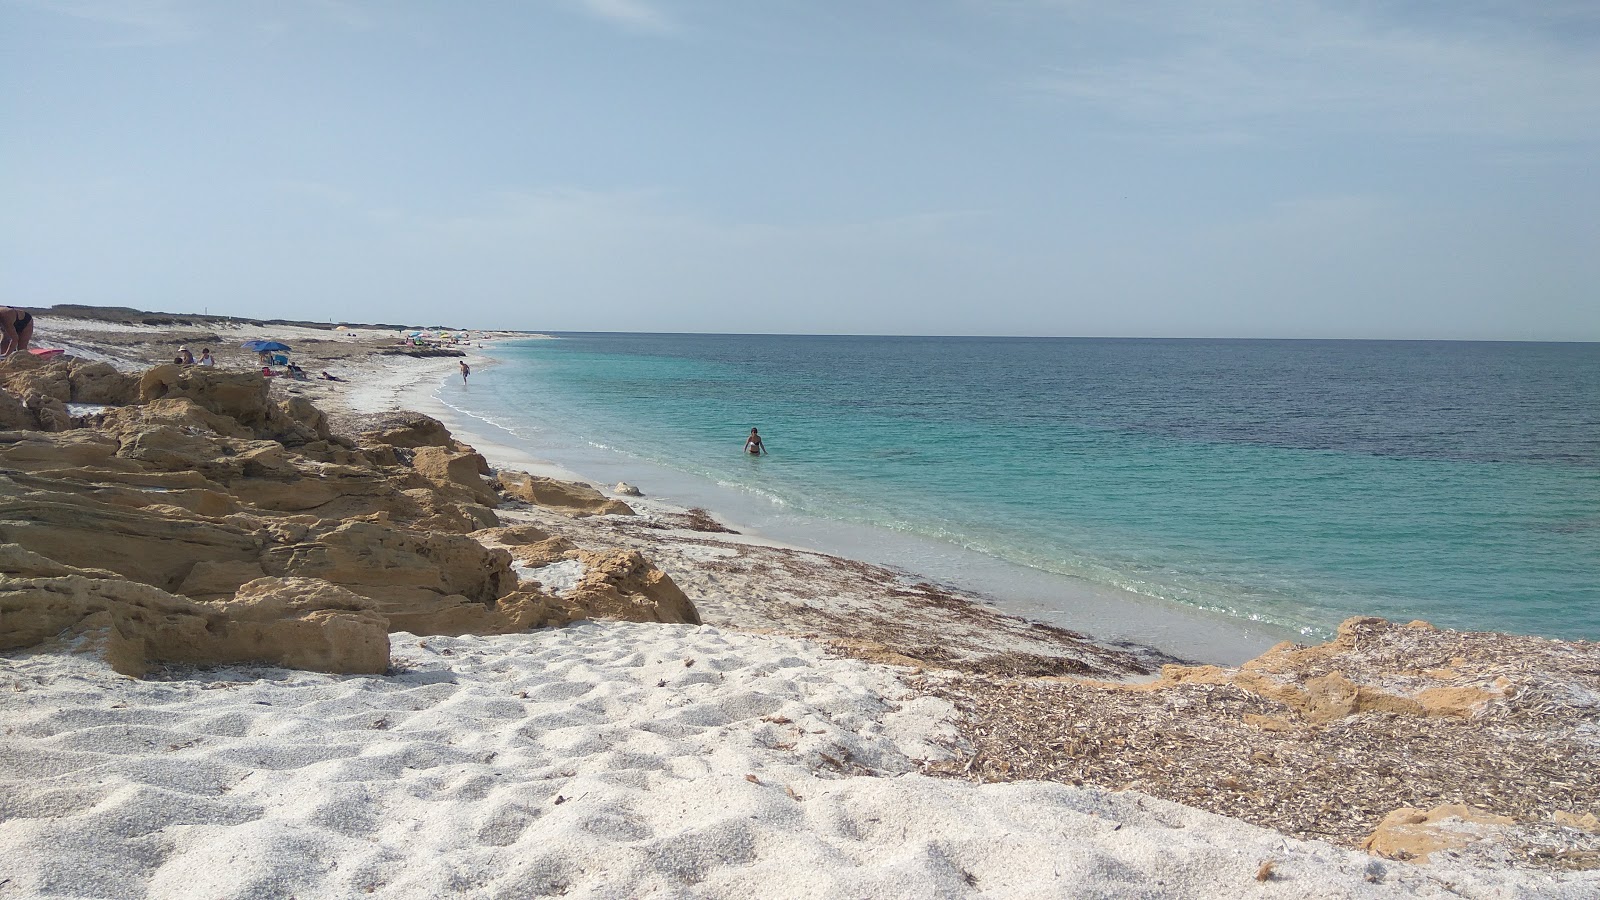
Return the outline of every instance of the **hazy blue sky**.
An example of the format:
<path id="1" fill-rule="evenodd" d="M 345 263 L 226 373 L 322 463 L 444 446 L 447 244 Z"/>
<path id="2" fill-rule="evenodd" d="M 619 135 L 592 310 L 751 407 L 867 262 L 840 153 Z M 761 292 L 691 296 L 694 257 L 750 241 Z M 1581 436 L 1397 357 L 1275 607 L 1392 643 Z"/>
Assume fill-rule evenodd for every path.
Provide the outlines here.
<path id="1" fill-rule="evenodd" d="M 1600 4 L 1590 0 L 1439 0 L 1435 2 L 1075 2 L 1067 0 L 542 0 L 478 2 L 371 0 L 0 0 L 0 302 L 39 306 L 75 302 L 262 316 L 567 330 L 1600 339 Z"/>

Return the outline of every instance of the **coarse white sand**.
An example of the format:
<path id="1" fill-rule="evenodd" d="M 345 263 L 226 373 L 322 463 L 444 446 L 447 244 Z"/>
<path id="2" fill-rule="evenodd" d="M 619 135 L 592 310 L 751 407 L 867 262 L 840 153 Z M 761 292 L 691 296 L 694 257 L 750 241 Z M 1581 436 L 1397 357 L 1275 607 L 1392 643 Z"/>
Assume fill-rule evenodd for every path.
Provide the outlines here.
<path id="1" fill-rule="evenodd" d="M 0 896 L 153 898 L 518 897 L 1176 897 L 1585 896 L 1583 884 L 1534 873 L 1412 866 L 1312 843 L 1141 795 L 1042 783 L 987 785 L 915 775 L 916 758 L 935 756 L 949 737 L 941 701 L 915 698 L 885 667 L 829 657 L 806 641 L 688 626 L 585 623 L 525 635 L 451 638 L 394 634 L 396 672 L 386 676 L 336 676 L 251 666 L 178 671 L 143 682 L 116 675 L 92 654 L 16 654 L 0 665 Z M 1270 859 L 1272 880 L 1255 879 Z"/>

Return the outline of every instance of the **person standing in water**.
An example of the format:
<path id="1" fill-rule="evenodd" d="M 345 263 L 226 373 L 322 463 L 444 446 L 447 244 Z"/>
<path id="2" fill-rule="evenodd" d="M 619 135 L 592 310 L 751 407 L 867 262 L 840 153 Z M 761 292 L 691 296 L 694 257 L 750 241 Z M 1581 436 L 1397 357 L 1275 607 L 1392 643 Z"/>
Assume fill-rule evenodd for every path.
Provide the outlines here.
<path id="1" fill-rule="evenodd" d="M 757 428 L 752 427 L 744 448 L 746 453 L 753 455 L 762 455 L 766 453 L 762 439 L 758 432 Z"/>
<path id="2" fill-rule="evenodd" d="M 3 331 L 3 339 L 0 339 L 0 357 L 7 356 L 14 352 L 28 350 L 34 327 L 32 314 L 24 309 L 0 305 L 0 331 Z"/>
<path id="3" fill-rule="evenodd" d="M 466 385 L 468 377 L 470 373 L 470 367 L 463 359 L 459 364 L 463 384 Z"/>

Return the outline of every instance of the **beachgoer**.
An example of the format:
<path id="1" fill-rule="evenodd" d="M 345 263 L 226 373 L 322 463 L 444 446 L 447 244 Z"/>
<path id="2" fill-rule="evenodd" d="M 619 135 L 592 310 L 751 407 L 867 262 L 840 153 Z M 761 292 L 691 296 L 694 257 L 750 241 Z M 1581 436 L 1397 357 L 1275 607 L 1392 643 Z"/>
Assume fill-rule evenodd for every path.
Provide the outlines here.
<path id="1" fill-rule="evenodd" d="M 750 432 L 744 447 L 745 452 L 752 455 L 761 455 L 766 453 L 762 439 L 757 429 L 753 427 Z"/>
<path id="2" fill-rule="evenodd" d="M 470 366 L 463 360 L 459 363 L 462 380 L 464 385 L 467 383 L 468 376 L 470 373 Z"/>
<path id="3" fill-rule="evenodd" d="M 215 360 L 209 348 L 203 348 L 201 356 L 199 360 L 199 365 L 210 367 L 215 367 Z"/>
<path id="4" fill-rule="evenodd" d="M 14 352 L 27 350 L 33 333 L 33 317 L 28 311 L 20 308 L 5 306 L 0 306 L 0 331 L 3 331 L 3 338 L 0 338 L 0 356 L 8 356 Z"/>
<path id="5" fill-rule="evenodd" d="M 184 365 L 195 365 L 195 359 L 191 351 L 185 346 L 180 346 L 178 356 L 177 362 Z"/>
<path id="6" fill-rule="evenodd" d="M 321 371 L 321 378 L 325 380 L 332 381 L 340 381 L 343 380 L 339 378 L 330 374 L 326 371 Z"/>

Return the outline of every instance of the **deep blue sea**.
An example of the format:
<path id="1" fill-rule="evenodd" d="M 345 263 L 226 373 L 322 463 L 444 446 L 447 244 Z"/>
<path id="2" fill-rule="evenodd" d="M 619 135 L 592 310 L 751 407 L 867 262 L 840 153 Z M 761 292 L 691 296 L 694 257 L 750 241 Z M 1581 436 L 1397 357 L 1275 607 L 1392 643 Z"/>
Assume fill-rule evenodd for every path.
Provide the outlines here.
<path id="1" fill-rule="evenodd" d="M 1049 605 L 1048 578 L 1319 638 L 1352 613 L 1569 638 L 1600 639 L 1600 344 L 593 334 L 564 335 L 495 346 L 498 365 L 446 384 L 440 397 L 462 413 L 492 423 L 539 455 L 605 479 L 643 465 L 685 502 L 738 495 L 743 518 L 913 539 L 941 561 L 941 576 L 998 564 L 1049 577 L 1028 582 L 1037 602 Z M 740 451 L 749 427 L 759 426 L 771 455 L 753 459 Z"/>

